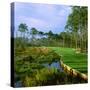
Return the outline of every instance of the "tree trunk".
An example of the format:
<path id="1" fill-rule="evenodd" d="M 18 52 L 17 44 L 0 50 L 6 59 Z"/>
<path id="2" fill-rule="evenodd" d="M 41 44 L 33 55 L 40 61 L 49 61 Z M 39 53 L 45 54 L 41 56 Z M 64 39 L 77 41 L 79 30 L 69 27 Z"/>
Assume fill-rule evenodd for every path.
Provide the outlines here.
<path id="1" fill-rule="evenodd" d="M 65 45 L 65 37 L 63 35 L 63 48 Z"/>

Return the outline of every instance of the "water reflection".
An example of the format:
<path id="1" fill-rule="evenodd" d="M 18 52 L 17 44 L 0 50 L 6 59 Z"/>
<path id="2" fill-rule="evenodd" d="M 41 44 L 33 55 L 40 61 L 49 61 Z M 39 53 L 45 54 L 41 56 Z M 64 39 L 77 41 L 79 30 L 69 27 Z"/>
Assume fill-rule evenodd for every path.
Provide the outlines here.
<path id="1" fill-rule="evenodd" d="M 22 82 L 20 81 L 18 81 L 15 83 L 15 87 L 22 87 Z"/>
<path id="2" fill-rule="evenodd" d="M 47 64 L 43 64 L 44 66 L 50 69 L 51 68 L 55 68 L 61 71 L 62 73 L 63 70 L 59 61 L 55 62 L 50 63 L 52 64 L 45 63 Z"/>
<path id="3" fill-rule="evenodd" d="M 58 61 L 54 61 L 56 62 L 48 63 L 42 64 L 46 67 L 50 69 L 53 68 L 54 68 L 60 71 L 61 72 L 63 72 L 63 70 L 61 66 L 61 63 Z M 15 87 L 22 87 L 23 86 L 21 81 L 17 81 L 15 84 Z"/>

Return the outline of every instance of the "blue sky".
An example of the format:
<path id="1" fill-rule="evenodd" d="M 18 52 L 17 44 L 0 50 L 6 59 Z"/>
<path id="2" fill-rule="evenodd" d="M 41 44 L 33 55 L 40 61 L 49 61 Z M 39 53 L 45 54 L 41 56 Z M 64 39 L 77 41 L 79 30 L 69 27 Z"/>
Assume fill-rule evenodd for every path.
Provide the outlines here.
<path id="1" fill-rule="evenodd" d="M 18 25 L 21 23 L 26 23 L 28 25 L 28 29 L 32 28 L 33 27 L 34 27 L 38 30 L 40 31 L 47 32 L 51 30 L 53 33 L 59 33 L 63 31 L 64 31 L 64 27 L 65 27 L 68 15 L 71 13 L 71 7 L 62 5 L 48 4 L 43 4 L 27 3 L 22 3 L 18 2 L 20 3 L 15 3 L 15 30 L 19 29 L 18 28 Z"/>

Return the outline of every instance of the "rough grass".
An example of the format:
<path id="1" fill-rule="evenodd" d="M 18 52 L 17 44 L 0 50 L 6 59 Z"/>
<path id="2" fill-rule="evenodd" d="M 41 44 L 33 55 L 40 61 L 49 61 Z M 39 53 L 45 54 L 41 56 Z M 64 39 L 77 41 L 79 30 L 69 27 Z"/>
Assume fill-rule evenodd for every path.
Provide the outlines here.
<path id="1" fill-rule="evenodd" d="M 87 67 L 88 63 L 87 65 L 88 61 L 87 58 L 87 54 L 83 53 L 76 53 L 74 49 L 72 48 L 67 48 L 53 47 L 49 47 L 49 48 L 54 50 L 57 54 L 62 56 L 62 59 L 64 63 L 77 70 L 83 73 L 87 73 Z"/>
<path id="2" fill-rule="evenodd" d="M 85 54 L 79 54 L 81 53 L 76 54 L 74 49 L 70 48 L 51 47 L 29 47 L 25 49 L 26 50 L 20 51 L 20 50 L 15 52 L 14 59 L 15 57 L 14 63 L 15 61 L 14 65 L 15 63 L 15 80 L 16 82 L 20 80 L 21 81 L 23 86 L 35 86 L 52 85 L 64 84 L 77 83 L 82 83 L 82 81 L 80 81 L 78 77 L 74 79 L 74 78 L 70 76 L 63 72 L 58 71 L 57 69 L 53 68 L 48 69 L 48 68 L 43 66 L 44 63 L 48 63 L 49 64 L 54 61 L 58 60 L 63 59 L 64 63 L 65 63 L 75 69 L 80 70 L 78 71 L 87 73 L 87 55 Z"/>

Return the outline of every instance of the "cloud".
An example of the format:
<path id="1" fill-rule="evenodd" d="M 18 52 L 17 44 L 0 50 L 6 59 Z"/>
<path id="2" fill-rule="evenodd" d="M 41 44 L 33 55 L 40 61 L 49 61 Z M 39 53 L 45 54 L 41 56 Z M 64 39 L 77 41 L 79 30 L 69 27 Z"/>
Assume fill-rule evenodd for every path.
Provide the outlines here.
<path id="1" fill-rule="evenodd" d="M 47 22 L 43 21 L 43 20 L 31 17 L 29 17 L 21 16 L 16 19 L 20 20 L 18 22 L 19 25 L 22 21 L 22 23 L 26 23 L 28 26 L 33 27 L 43 27 L 48 25 Z"/>
<path id="2" fill-rule="evenodd" d="M 68 15 L 70 14 L 71 10 L 71 8 L 67 6 L 58 5 L 50 4 L 40 4 L 24 3 L 16 3 L 15 6 L 15 25 L 17 28 L 19 24 L 23 22 L 24 23 L 25 23 L 30 27 L 28 28 L 34 27 L 40 30 L 40 31 L 44 31 L 46 32 L 50 30 L 54 31 L 52 32 L 56 32 L 58 33 L 64 30 L 64 27 L 66 23 Z"/>

